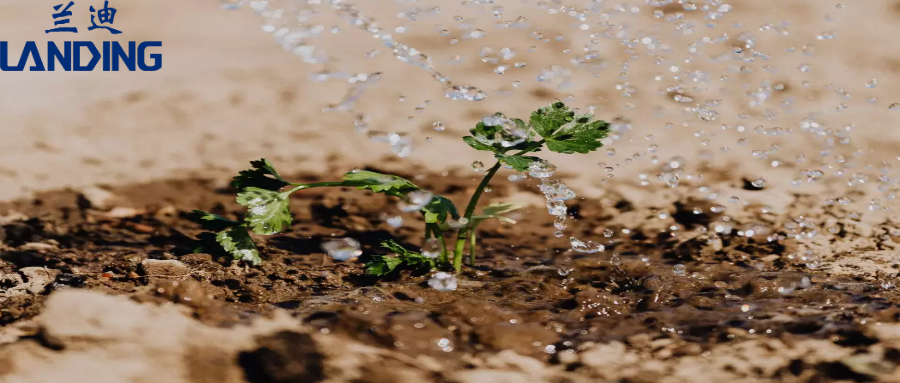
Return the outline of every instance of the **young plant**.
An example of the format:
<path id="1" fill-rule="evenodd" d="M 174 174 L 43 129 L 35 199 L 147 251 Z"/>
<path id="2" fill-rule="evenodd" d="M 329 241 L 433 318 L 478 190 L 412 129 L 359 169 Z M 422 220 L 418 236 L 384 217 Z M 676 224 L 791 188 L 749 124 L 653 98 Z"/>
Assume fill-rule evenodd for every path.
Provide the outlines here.
<path id="1" fill-rule="evenodd" d="M 410 251 L 392 241 L 384 242 L 382 246 L 394 252 L 396 256 L 373 255 L 366 266 L 366 272 L 371 275 L 382 276 L 401 269 L 429 270 L 438 267 L 451 267 L 457 271 L 461 270 L 466 243 L 469 244 L 470 264 L 475 264 L 476 228 L 482 221 L 493 219 L 514 223 L 513 219 L 503 215 L 522 207 L 516 204 L 502 203 L 488 205 L 479 216 L 474 214 L 478 201 L 493 177 L 503 165 L 520 172 L 528 171 L 534 175 L 546 172 L 549 163 L 537 157 L 525 155 L 546 149 L 566 154 L 591 152 L 603 146 L 601 140 L 607 136 L 609 130 L 606 122 L 593 119 L 593 114 L 577 114 L 560 101 L 532 112 L 528 124 L 520 119 L 509 119 L 498 113 L 478 123 L 463 140 L 475 150 L 492 152 L 497 160 L 487 171 L 471 197 L 462 217 L 449 199 L 422 190 L 410 181 L 397 176 L 369 171 L 352 171 L 343 175 L 342 181 L 311 183 L 290 183 L 280 176 L 268 160 L 251 161 L 252 169 L 243 171 L 233 179 L 232 186 L 238 190 L 236 202 L 248 208 L 243 222 L 233 221 L 211 213 L 195 210 L 192 217 L 207 230 L 218 232 L 214 238 L 220 247 L 237 259 L 256 265 L 262 261 L 250 234 L 271 235 L 282 232 L 290 226 L 292 220 L 289 209 L 289 195 L 299 190 L 317 187 L 354 187 L 403 199 L 407 211 L 420 210 L 425 222 L 425 235 L 423 247 L 429 246 L 420 253 Z M 457 230 L 456 240 L 451 259 L 445 241 L 445 233 Z M 430 246 L 437 243 L 439 254 Z"/>
<path id="2" fill-rule="evenodd" d="M 407 199 L 414 196 L 418 203 L 412 201 L 412 210 L 420 211 L 426 223 L 425 240 L 438 235 L 443 242 L 443 231 L 439 228 L 450 218 L 460 218 L 456 208 L 449 199 L 423 191 L 410 181 L 397 176 L 362 170 L 355 170 L 344 174 L 341 181 L 310 183 L 290 183 L 280 176 L 268 160 L 251 161 L 252 169 L 243 171 L 232 179 L 231 186 L 238 190 L 236 201 L 247 209 L 243 222 L 234 221 L 205 211 L 194 210 L 190 216 L 206 230 L 216 232 L 215 241 L 235 259 L 255 265 L 261 262 L 257 248 L 249 232 L 259 235 L 271 235 L 281 233 L 291 225 L 292 221 L 289 206 L 289 198 L 291 194 L 300 190 L 319 187 L 352 187 Z M 446 260 L 446 250 L 442 250 L 442 258 Z"/>

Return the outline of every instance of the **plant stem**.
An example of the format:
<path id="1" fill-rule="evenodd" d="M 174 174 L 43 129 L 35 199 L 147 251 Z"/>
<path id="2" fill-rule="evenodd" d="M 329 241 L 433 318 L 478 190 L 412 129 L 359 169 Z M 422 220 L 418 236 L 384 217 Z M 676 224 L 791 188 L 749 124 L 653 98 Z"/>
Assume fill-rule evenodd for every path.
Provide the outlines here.
<path id="1" fill-rule="evenodd" d="M 467 236 L 473 235 L 471 228 L 471 219 L 475 209 L 482 194 L 492 178 L 497 173 L 502 163 L 498 160 L 487 172 L 473 194 L 469 202 L 465 211 L 466 224 L 458 230 L 454 254 L 453 266 L 457 274 L 461 269 L 462 265 L 463 253 Z M 531 149 L 523 150 L 513 155 L 519 155 L 536 150 L 543 146 L 544 140 L 538 142 L 539 146 Z M 472 243 L 473 260 L 474 258 L 474 240 Z"/>
<path id="2" fill-rule="evenodd" d="M 438 239 L 442 247 L 441 254 L 440 263 L 448 263 L 448 257 L 446 249 L 446 244 L 442 233 L 439 227 L 436 223 L 426 223 L 426 239 L 434 237 Z"/>
<path id="3" fill-rule="evenodd" d="M 288 191 L 288 193 L 292 193 L 295 191 L 303 189 L 318 187 L 344 186 L 343 181 L 336 181 L 334 182 L 321 182 L 305 184 L 289 184 L 292 185 L 296 185 L 296 187 Z"/>
<path id="4" fill-rule="evenodd" d="M 441 262 L 445 264 L 449 262 L 448 255 L 447 247 L 445 239 L 442 233 L 440 233 L 436 236 L 439 240 L 442 247 L 441 256 Z"/>
<path id="5" fill-rule="evenodd" d="M 453 265 L 456 272 L 460 271 L 462 266 L 463 252 L 465 246 L 466 234 L 469 233 L 470 221 L 479 200 L 484 190 L 492 178 L 500 168 L 501 164 L 498 160 L 488 171 L 476 189 L 471 198 L 465 212 L 464 217 L 467 221 L 465 225 L 461 228 L 458 231 L 454 255 Z"/>
<path id="6" fill-rule="evenodd" d="M 475 266 L 476 256 L 476 238 L 477 232 L 475 227 L 473 227 L 469 230 L 470 248 L 470 266 Z"/>

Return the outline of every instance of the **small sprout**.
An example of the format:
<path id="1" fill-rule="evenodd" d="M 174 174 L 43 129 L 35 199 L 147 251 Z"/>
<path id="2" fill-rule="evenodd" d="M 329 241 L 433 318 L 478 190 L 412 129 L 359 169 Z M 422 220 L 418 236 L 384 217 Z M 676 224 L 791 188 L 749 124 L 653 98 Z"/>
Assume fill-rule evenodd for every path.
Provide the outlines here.
<path id="1" fill-rule="evenodd" d="M 542 180 L 541 190 L 548 198 L 547 209 L 553 216 L 564 218 L 568 211 L 564 201 L 574 197 L 574 192 L 562 182 L 548 180 L 558 168 L 537 156 L 526 155 L 545 149 L 562 154 L 589 153 L 603 146 L 602 140 L 609 134 L 609 124 L 601 120 L 594 120 L 592 114 L 578 114 L 560 101 L 534 111 L 527 122 L 498 113 L 484 118 L 473 127 L 463 141 L 476 150 L 491 152 L 497 161 L 488 169 L 478 160 L 472 166 L 484 175 L 461 215 L 450 199 L 422 189 L 403 177 L 366 170 L 354 170 L 344 174 L 341 181 L 310 183 L 291 183 L 278 174 L 272 163 L 265 159 L 251 161 L 251 169 L 242 171 L 230 183 L 237 191 L 237 202 L 248 209 L 242 221 L 235 221 L 207 212 L 195 211 L 191 217 L 206 230 L 216 232 L 215 238 L 218 245 L 235 259 L 255 265 L 262 262 L 251 235 L 274 235 L 287 230 L 292 223 L 289 195 L 300 190 L 317 187 L 352 187 L 399 198 L 397 206 L 403 212 L 421 212 L 425 222 L 425 233 L 421 253 L 411 252 L 393 241 L 382 242 L 382 246 L 392 251 L 394 255 L 371 255 L 366 265 L 367 275 L 384 276 L 402 269 L 428 271 L 438 268 L 461 270 L 465 245 L 469 244 L 470 264 L 475 264 L 478 225 L 489 218 L 515 224 L 516 220 L 507 214 L 523 207 L 510 203 L 494 203 L 485 207 L 480 215 L 474 214 L 481 195 L 490 190 L 489 183 L 502 166 Z M 349 260 L 362 255 L 359 242 L 351 238 L 323 242 L 323 249 L 336 260 Z M 456 290 L 456 278 L 446 273 L 436 273 L 428 284 L 442 291 Z M 576 251 L 590 253 L 602 251 L 604 246 L 592 242 L 584 243 L 572 237 L 572 248 Z M 455 246 L 448 250 L 444 236 L 451 231 L 457 231 Z M 401 226 L 404 218 L 397 216 L 385 219 L 393 227 Z M 564 220 L 556 225 L 558 230 L 565 228 Z M 436 122 L 433 127 L 442 129 L 443 125 Z M 560 237 L 564 234 L 559 230 L 555 235 Z"/>

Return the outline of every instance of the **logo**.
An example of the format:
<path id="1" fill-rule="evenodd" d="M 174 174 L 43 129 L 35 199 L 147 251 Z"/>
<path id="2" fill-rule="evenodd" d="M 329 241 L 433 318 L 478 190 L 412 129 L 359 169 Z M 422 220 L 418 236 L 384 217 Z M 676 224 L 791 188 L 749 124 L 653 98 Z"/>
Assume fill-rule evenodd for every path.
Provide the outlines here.
<path id="1" fill-rule="evenodd" d="M 35 41 L 26 41 L 16 65 L 10 65 L 10 45 L 8 41 L 0 41 L 0 71 L 26 71 L 53 71 L 60 69 L 66 71 L 93 71 L 100 68 L 104 71 L 118 71 L 126 69 L 130 71 L 156 71 L 162 68 L 162 53 L 152 53 L 152 48 L 159 48 L 163 44 L 159 41 L 129 42 L 103 41 L 100 47 L 91 41 L 67 41 L 59 43 L 51 41 L 46 42 L 46 48 L 43 53 Z M 107 33 L 118 36 L 122 31 L 114 27 L 115 17 L 118 11 L 110 6 L 107 0 L 99 10 L 90 5 L 90 26 L 85 29 L 89 33 Z M 56 33 L 79 33 L 78 28 L 70 24 L 75 2 L 70 0 L 67 4 L 60 4 L 53 7 L 53 28 L 44 30 L 45 34 Z M 29 59 L 33 65 L 28 66 Z"/>

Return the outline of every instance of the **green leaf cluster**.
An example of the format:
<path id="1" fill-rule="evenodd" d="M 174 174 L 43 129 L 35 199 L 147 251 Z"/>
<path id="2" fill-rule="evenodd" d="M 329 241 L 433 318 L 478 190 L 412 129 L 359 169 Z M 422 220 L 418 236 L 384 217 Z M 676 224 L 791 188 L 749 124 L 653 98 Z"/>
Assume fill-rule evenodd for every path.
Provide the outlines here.
<path id="1" fill-rule="evenodd" d="M 408 180 L 397 176 L 365 170 L 355 170 L 344 174 L 341 181 L 304 184 L 289 182 L 279 175 L 271 162 L 265 159 L 251 161 L 251 169 L 241 171 L 232 181 L 231 185 L 238 190 L 236 202 L 247 208 L 243 222 L 234 221 L 214 214 L 196 210 L 189 216 L 206 230 L 216 232 L 216 242 L 236 260 L 244 261 L 255 265 L 261 262 L 257 248 L 249 232 L 259 235 L 272 235 L 280 233 L 288 229 L 292 223 L 292 217 L 290 211 L 290 196 L 293 192 L 314 187 L 352 187 L 401 198 L 420 188 Z M 448 199 L 442 196 L 434 196 L 430 202 L 420 210 L 427 224 L 436 224 L 445 223 L 450 218 L 459 219 L 459 214 L 454 204 Z M 286 186 L 295 186 L 295 188 L 283 191 Z M 393 261 L 385 261 L 386 268 Z"/>
<path id="2" fill-rule="evenodd" d="M 556 102 L 547 107 L 543 107 L 532 113 L 530 120 L 530 125 L 546 142 L 547 147 L 550 151 L 569 154 L 574 153 L 587 153 L 595 150 L 603 146 L 601 140 L 607 137 L 609 130 L 609 124 L 601 120 L 593 120 L 593 114 L 576 114 L 561 102 Z"/>
<path id="3" fill-rule="evenodd" d="M 436 266 L 434 260 L 423 256 L 419 253 L 410 251 L 406 249 L 392 240 L 381 242 L 382 247 L 392 251 L 395 255 L 373 255 L 365 265 L 366 273 L 372 276 L 385 276 L 402 269 L 427 271 L 432 269 Z"/>
<path id="4" fill-rule="evenodd" d="M 528 123 L 520 119 L 513 118 L 508 120 L 517 128 L 524 130 L 527 134 L 528 139 L 514 146 L 504 147 L 495 137 L 502 135 L 503 126 L 486 126 L 482 121 L 470 130 L 471 136 L 466 136 L 462 139 L 471 147 L 477 150 L 493 152 L 498 161 L 520 172 L 526 171 L 533 162 L 541 160 L 537 157 L 517 154 L 508 155 L 504 153 L 515 151 L 524 153 L 540 151 L 544 146 L 551 151 L 565 154 L 578 153 L 589 153 L 603 146 L 602 141 L 609 134 L 609 124 L 601 120 L 594 120 L 592 114 L 577 114 L 562 102 L 554 102 L 548 106 L 540 108 L 532 113 Z M 533 140 L 538 135 L 542 140 Z M 503 117 L 499 113 L 495 116 Z"/>

